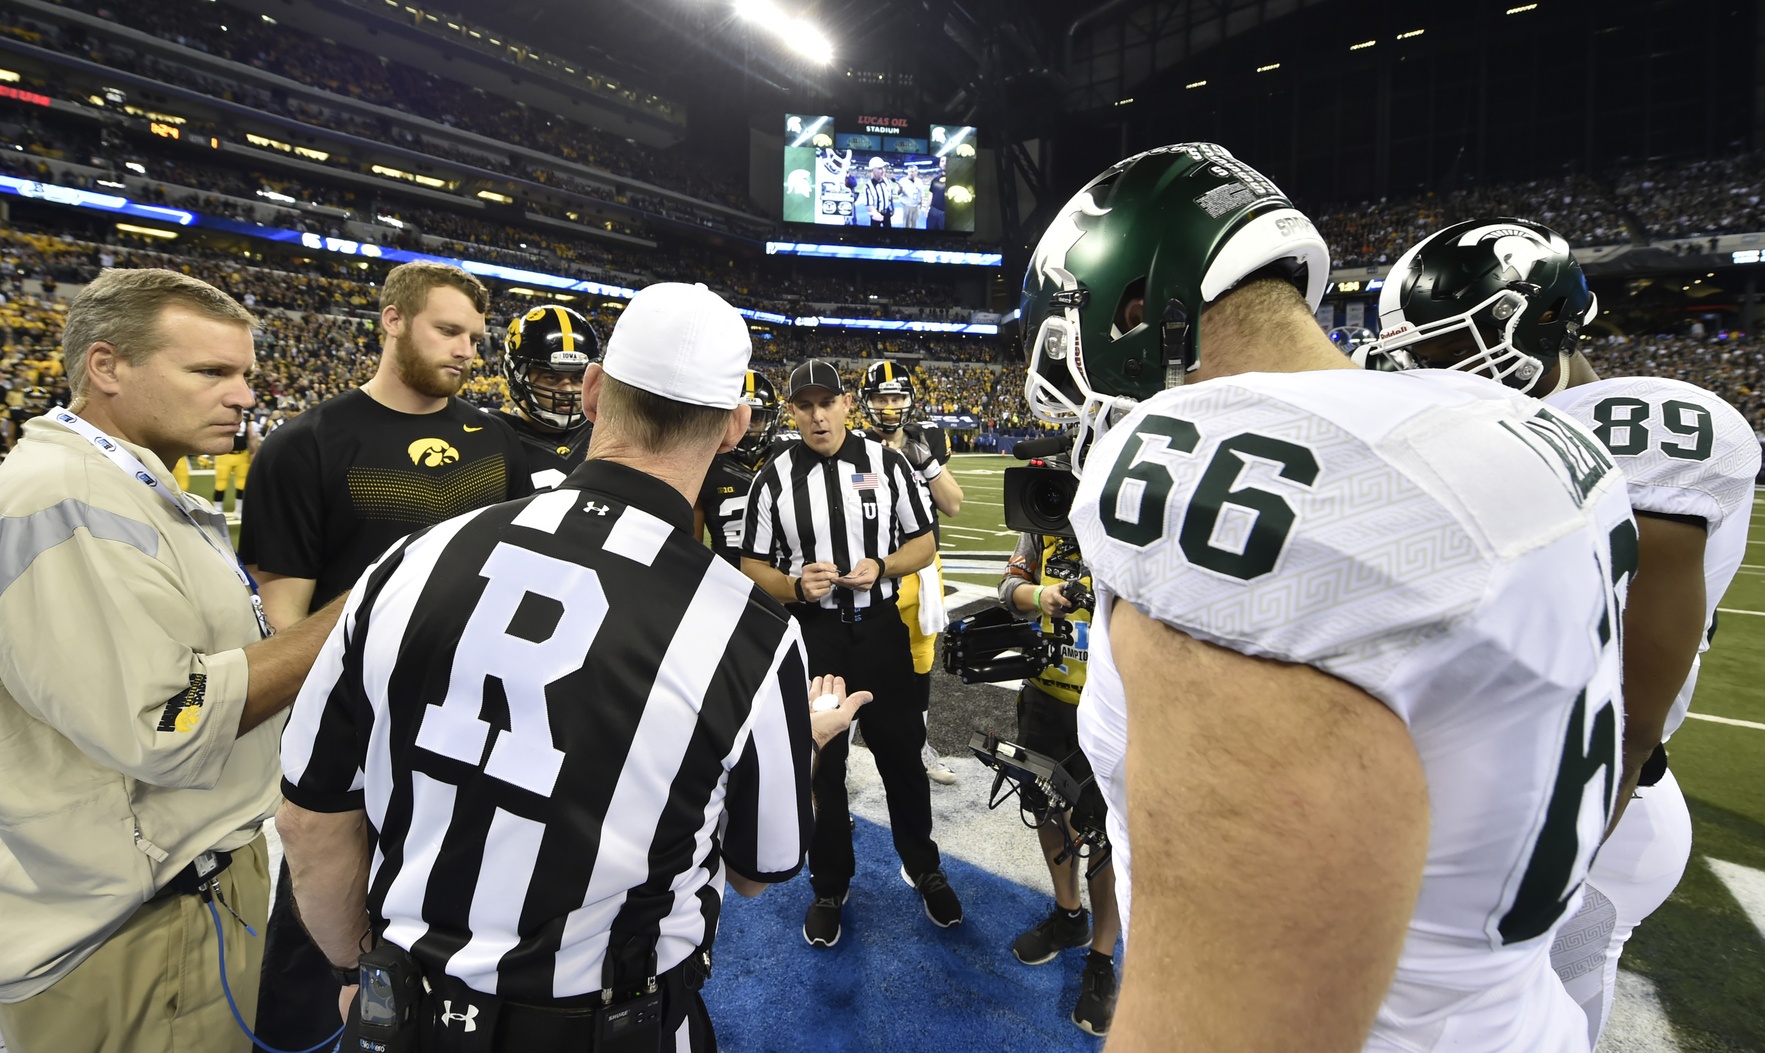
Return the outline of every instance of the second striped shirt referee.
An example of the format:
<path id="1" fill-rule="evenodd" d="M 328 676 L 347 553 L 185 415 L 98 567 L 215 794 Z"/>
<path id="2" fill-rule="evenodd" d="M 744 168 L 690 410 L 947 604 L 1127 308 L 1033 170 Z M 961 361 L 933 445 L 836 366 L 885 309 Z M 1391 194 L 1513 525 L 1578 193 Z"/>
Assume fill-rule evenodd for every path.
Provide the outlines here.
<path id="1" fill-rule="evenodd" d="M 742 569 L 775 598 L 785 602 L 802 627 L 812 675 L 840 675 L 852 691 L 870 691 L 875 698 L 857 717 L 884 784 L 894 844 L 903 864 L 902 876 L 920 892 L 928 918 L 945 929 L 961 923 L 963 909 L 945 876 L 932 830 L 929 783 L 921 758 L 926 732 L 907 631 L 896 608 L 897 579 L 931 565 L 936 553 L 931 512 L 903 454 L 846 429 L 851 402 L 835 365 L 812 359 L 792 371 L 786 395 L 802 439 L 779 450 L 755 478 L 748 505 Z M 849 737 L 842 736 L 823 749 L 814 782 L 817 816 L 809 857 L 814 896 L 802 932 L 811 946 L 832 947 L 842 935 L 841 914 L 855 869 L 846 785 Z"/>

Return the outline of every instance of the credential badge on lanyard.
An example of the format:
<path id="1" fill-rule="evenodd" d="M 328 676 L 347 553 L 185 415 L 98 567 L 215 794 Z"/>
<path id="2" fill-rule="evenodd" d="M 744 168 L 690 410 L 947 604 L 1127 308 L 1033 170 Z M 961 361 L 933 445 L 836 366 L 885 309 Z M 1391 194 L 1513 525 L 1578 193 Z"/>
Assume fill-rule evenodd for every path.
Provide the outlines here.
<path id="1" fill-rule="evenodd" d="M 249 592 L 254 615 L 262 637 L 269 637 L 273 632 L 266 617 L 256 584 L 229 546 L 223 546 L 210 531 L 200 524 L 183 500 L 124 447 L 70 410 L 58 407 L 49 414 L 51 418 L 87 440 L 120 469 L 151 488 L 197 530 L 212 549 L 224 559 L 235 575 Z"/>

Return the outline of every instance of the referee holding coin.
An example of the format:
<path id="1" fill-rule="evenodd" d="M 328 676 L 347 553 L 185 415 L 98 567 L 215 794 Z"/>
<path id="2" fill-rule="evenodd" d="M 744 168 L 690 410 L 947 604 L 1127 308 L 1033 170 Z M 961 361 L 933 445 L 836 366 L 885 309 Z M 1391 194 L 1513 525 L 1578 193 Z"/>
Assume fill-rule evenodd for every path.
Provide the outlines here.
<path id="1" fill-rule="evenodd" d="M 895 848 L 902 861 L 902 876 L 920 892 L 928 918 L 944 929 L 960 924 L 963 910 L 943 871 L 932 829 L 929 783 L 920 757 L 926 731 L 917 691 L 907 630 L 896 608 L 898 580 L 931 564 L 936 551 L 931 512 L 909 464 L 899 452 L 845 429 L 851 401 L 835 365 L 812 359 L 792 372 L 786 393 L 802 439 L 779 450 L 755 478 L 748 505 L 741 570 L 786 605 L 802 626 L 811 675 L 840 675 L 851 691 L 869 691 L 875 698 L 856 717 L 883 779 Z M 813 784 L 818 811 L 809 857 L 814 898 L 802 931 L 811 947 L 833 947 L 842 935 L 841 914 L 855 869 L 846 785 L 849 738 L 842 736 L 823 748 Z"/>

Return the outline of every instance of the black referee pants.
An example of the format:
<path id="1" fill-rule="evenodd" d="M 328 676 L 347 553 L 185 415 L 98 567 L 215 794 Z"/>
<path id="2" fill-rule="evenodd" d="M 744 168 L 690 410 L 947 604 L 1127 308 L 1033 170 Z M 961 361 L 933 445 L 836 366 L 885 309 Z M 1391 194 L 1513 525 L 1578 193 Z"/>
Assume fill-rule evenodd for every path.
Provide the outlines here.
<path id="1" fill-rule="evenodd" d="M 893 603 L 872 606 L 862 621 L 846 623 L 835 611 L 797 607 L 796 611 L 805 639 L 810 674 L 843 676 L 848 692 L 870 690 L 875 699 L 859 710 L 856 721 L 875 760 L 884 785 L 894 846 L 909 875 L 916 877 L 941 865 L 938 847 L 932 836 L 930 790 L 921 755 L 926 738 L 924 711 L 915 684 L 908 631 Z M 851 736 L 841 735 L 822 749 L 815 779 L 816 820 L 809 856 L 812 886 L 817 896 L 843 897 L 856 870 L 845 776 Z"/>

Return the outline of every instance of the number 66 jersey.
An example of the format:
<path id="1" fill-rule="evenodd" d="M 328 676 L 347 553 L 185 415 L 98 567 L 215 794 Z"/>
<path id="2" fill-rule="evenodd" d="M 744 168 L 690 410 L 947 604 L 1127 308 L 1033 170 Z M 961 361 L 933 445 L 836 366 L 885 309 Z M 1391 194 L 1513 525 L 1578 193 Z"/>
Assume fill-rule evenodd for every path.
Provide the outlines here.
<path id="1" fill-rule="evenodd" d="M 1124 764 L 1128 706 L 1108 641 L 1108 610 L 1116 597 L 1195 639 L 1250 655 L 1311 666 L 1361 688 L 1406 723 L 1430 790 L 1429 839 L 1421 887 L 1397 969 L 1365 1049 L 1560 1053 L 1588 1050 L 1585 1019 L 1548 967 L 1552 932 L 1574 908 L 1617 790 L 1621 735 L 1619 611 L 1637 551 L 1622 474 L 1593 435 L 1543 404 L 1488 380 L 1453 372 L 1387 373 L 1344 370 L 1233 376 L 1162 392 L 1111 429 L 1088 457 L 1071 518 L 1097 582 L 1090 676 L 1079 711 L 1080 741 L 1108 798 L 1124 928 L 1131 919 L 1131 858 Z M 1179 703 L 1150 697 L 1134 705 Z"/>

